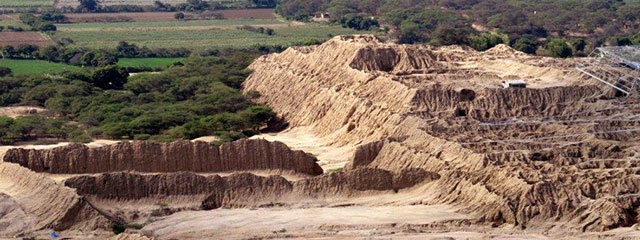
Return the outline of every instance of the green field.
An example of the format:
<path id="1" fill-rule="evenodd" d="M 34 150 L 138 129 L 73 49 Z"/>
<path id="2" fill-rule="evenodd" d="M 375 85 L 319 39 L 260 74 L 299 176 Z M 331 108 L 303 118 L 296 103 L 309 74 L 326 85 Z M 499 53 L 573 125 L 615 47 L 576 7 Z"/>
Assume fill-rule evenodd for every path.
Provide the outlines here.
<path id="1" fill-rule="evenodd" d="M 165 69 L 172 64 L 179 61 L 184 58 L 121 58 L 118 62 L 118 66 L 125 67 L 147 67 L 156 69 L 157 68 Z"/>
<path id="2" fill-rule="evenodd" d="M 208 26 L 213 27 L 230 27 L 246 25 L 286 25 L 287 22 L 275 19 L 221 19 L 219 20 L 201 20 L 179 21 L 166 21 L 154 22 L 150 21 L 128 22 L 114 22 L 110 23 L 98 22 L 59 24 L 57 26 L 59 31 L 68 31 L 77 30 L 84 31 L 99 30 L 118 31 L 135 30 L 141 28 L 160 28 L 183 27 Z"/>
<path id="3" fill-rule="evenodd" d="M 77 46 L 87 47 L 112 48 L 116 46 L 119 41 L 123 41 L 153 48 L 169 48 L 184 47 L 199 50 L 204 49 L 249 47 L 257 44 L 270 45 L 285 45 L 312 39 L 324 40 L 336 35 L 363 33 L 354 30 L 326 24 L 304 23 L 294 23 L 273 19 L 232 19 L 224 20 L 152 22 L 93 23 L 58 24 L 59 31 L 55 34 L 57 38 L 72 38 Z M 262 26 L 274 29 L 275 35 L 270 35 L 235 29 L 243 25 Z"/>
<path id="4" fill-rule="evenodd" d="M 61 63 L 57 63 L 49 62 L 41 60 L 16 60 L 0 59 L 0 67 L 7 67 L 13 70 L 13 75 L 33 75 L 52 74 L 61 72 L 66 70 L 69 71 L 78 71 L 82 68 L 75 66 L 69 65 Z"/>
<path id="5" fill-rule="evenodd" d="M 0 26 L 6 27 L 8 26 L 21 27 L 24 29 L 30 29 L 30 26 L 20 21 L 16 20 L 11 20 L 13 21 L 0 21 Z"/>
<path id="6" fill-rule="evenodd" d="M 0 7 L 44 7 L 53 6 L 54 1 L 52 0 L 0 0 Z"/>

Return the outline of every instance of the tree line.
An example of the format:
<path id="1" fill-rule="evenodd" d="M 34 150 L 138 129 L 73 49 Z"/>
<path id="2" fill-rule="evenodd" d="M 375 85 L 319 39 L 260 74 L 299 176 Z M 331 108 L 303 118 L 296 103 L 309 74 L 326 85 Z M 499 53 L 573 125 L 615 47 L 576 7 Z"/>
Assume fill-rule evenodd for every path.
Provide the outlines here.
<path id="1" fill-rule="evenodd" d="M 119 58 L 138 58 L 161 57 L 186 57 L 190 55 L 191 51 L 185 48 L 157 48 L 153 49 L 145 47 L 140 47 L 134 44 L 124 42 L 119 42 L 118 46 L 114 49 L 95 49 L 80 47 L 69 45 L 73 41 L 70 39 L 61 39 L 62 46 L 54 45 L 41 47 L 37 45 L 31 45 L 27 44 L 14 47 L 9 45 L 0 47 L 0 55 L 2 58 L 19 59 L 36 59 L 63 63 L 80 66 L 97 67 L 112 65 L 117 63 Z"/>
<path id="2" fill-rule="evenodd" d="M 275 10 L 280 14 L 290 19 L 301 20 L 310 20 L 318 12 L 329 12 L 332 20 L 341 23 L 346 27 L 361 29 L 378 28 L 376 24 L 361 24 L 362 20 L 370 19 L 378 21 L 382 30 L 401 43 L 427 43 L 437 45 L 459 44 L 468 45 L 480 50 L 493 46 L 497 43 L 504 43 L 526 52 L 563 57 L 584 54 L 594 48 L 603 45 L 621 45 L 640 44 L 640 2 L 619 0 L 598 0 L 540 1 L 518 0 L 508 1 L 490 0 L 281 0 Z"/>

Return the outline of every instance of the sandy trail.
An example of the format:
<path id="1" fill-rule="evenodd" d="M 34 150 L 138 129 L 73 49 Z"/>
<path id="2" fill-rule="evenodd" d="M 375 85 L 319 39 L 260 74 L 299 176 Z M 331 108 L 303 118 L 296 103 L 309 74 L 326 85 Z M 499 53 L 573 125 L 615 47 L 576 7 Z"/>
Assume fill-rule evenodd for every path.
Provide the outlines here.
<path id="1" fill-rule="evenodd" d="M 5 116 L 13 118 L 23 116 L 31 115 L 39 113 L 46 111 L 46 109 L 38 107 L 24 106 L 18 106 L 16 107 L 0 107 L 0 114 L 1 116 Z"/>
<path id="2" fill-rule="evenodd" d="M 339 147 L 331 146 L 328 141 L 313 134 L 309 127 L 297 127 L 276 133 L 261 134 L 253 137 L 255 139 L 264 139 L 270 141 L 278 141 L 284 143 L 292 149 L 295 150 L 301 150 L 312 154 L 319 160 L 319 164 L 325 171 L 342 168 L 350 161 L 356 146 L 345 146 Z"/>
<path id="3" fill-rule="evenodd" d="M 390 224 L 423 224 L 456 219 L 467 219 L 467 215 L 457 213 L 445 205 L 434 205 L 428 206 L 418 205 L 416 206 L 348 207 L 340 208 L 318 208 L 296 209 L 277 208 L 267 209 L 223 209 L 210 211 L 180 212 L 146 226 L 143 230 L 160 239 L 178 238 L 182 239 L 197 238 L 210 238 L 223 237 L 227 239 L 233 239 L 264 236 L 274 234 L 281 237 L 288 236 L 322 236 L 320 234 L 327 234 L 325 229 L 334 226 L 366 226 Z M 371 230 L 347 233 L 351 235 L 370 236 Z M 341 235 L 339 230 L 335 235 Z"/>

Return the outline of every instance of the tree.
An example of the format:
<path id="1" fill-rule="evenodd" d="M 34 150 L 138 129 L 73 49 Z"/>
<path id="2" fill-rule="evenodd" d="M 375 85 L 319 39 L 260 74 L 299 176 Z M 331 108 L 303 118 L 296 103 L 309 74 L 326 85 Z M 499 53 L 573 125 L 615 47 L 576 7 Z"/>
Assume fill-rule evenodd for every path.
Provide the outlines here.
<path id="1" fill-rule="evenodd" d="M 471 47 L 479 51 L 483 51 L 491 48 L 499 44 L 505 43 L 509 43 L 508 37 L 504 34 L 494 33 L 488 34 L 490 33 L 483 33 L 479 35 L 473 34 L 469 37 L 469 43 Z"/>
<path id="2" fill-rule="evenodd" d="M 174 14 L 174 18 L 178 20 L 184 20 L 185 18 L 185 14 L 181 12 L 178 12 Z"/>
<path id="3" fill-rule="evenodd" d="M 36 53 L 39 49 L 40 48 L 36 45 L 18 45 L 20 46 L 16 47 L 16 55 L 17 55 L 24 58 L 35 58 L 34 53 Z"/>
<path id="4" fill-rule="evenodd" d="M 512 46 L 514 49 L 530 54 L 535 54 L 538 47 L 537 43 L 533 40 L 529 38 L 524 37 L 516 40 Z"/>
<path id="5" fill-rule="evenodd" d="M 13 46 L 9 45 L 5 45 L 7 46 L 3 46 L 0 50 L 0 55 L 2 55 L 2 58 L 16 58 L 17 56 L 16 50 Z"/>
<path id="6" fill-rule="evenodd" d="M 48 61 L 53 61 L 51 62 L 60 61 L 60 51 L 59 47 L 52 45 L 50 46 L 45 47 L 41 49 L 40 48 L 39 54 L 40 58 L 42 58 Z"/>
<path id="7" fill-rule="evenodd" d="M 12 70 L 10 68 L 4 67 L 0 67 L 0 77 L 11 76 L 12 74 Z"/>
<path id="8" fill-rule="evenodd" d="M 586 46 L 586 42 L 584 39 L 580 38 L 579 39 L 575 39 L 571 41 L 571 47 L 572 47 L 574 51 L 578 51 L 579 52 L 584 51 L 584 50 Z"/>
<path id="9" fill-rule="evenodd" d="M 42 21 L 38 21 L 32 25 L 33 29 L 33 30 L 45 32 L 49 32 L 56 31 L 57 29 L 57 27 L 53 24 L 49 22 Z"/>
<path id="10" fill-rule="evenodd" d="M 84 53 L 81 58 L 81 62 L 83 65 L 92 66 L 104 66 L 116 64 L 118 61 L 118 59 L 116 55 L 108 51 L 104 50 L 100 50 L 96 51 L 89 51 Z"/>
<path id="11" fill-rule="evenodd" d="M 124 85 L 127 80 L 128 74 L 120 69 L 116 66 L 107 66 L 109 67 L 99 68 L 93 71 L 91 78 L 93 82 L 94 86 L 99 87 L 103 89 L 123 89 Z"/>
<path id="12" fill-rule="evenodd" d="M 273 118 L 275 114 L 270 108 L 262 106 L 254 106 L 248 108 L 244 110 L 239 113 L 249 124 L 254 131 L 258 131 L 261 126 Z"/>
<path id="13" fill-rule="evenodd" d="M 100 6 L 101 0 L 78 0 L 80 4 L 78 8 L 89 12 L 94 12 L 98 10 Z"/>
<path id="14" fill-rule="evenodd" d="M 138 57 L 139 53 L 138 47 L 134 44 L 130 44 L 125 41 L 120 41 L 118 44 L 116 51 L 118 56 L 127 58 Z"/>
<path id="15" fill-rule="evenodd" d="M 379 25 L 378 21 L 375 18 L 361 14 L 348 14 L 340 20 L 341 25 L 346 28 L 350 28 L 358 30 L 368 30 L 373 27 L 378 27 Z"/>
<path id="16" fill-rule="evenodd" d="M 556 38 L 547 43 L 546 49 L 547 49 L 552 56 L 564 58 L 572 56 L 572 49 L 568 45 L 563 39 Z"/>

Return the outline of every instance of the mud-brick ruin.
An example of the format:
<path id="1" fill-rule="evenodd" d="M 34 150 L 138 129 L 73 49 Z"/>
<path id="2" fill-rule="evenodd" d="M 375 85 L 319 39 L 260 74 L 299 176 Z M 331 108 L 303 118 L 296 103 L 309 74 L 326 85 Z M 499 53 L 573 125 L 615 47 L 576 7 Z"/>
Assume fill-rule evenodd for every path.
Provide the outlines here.
<path id="1" fill-rule="evenodd" d="M 613 236 L 633 238 L 640 205 L 640 105 L 637 96 L 622 95 L 574 69 L 588 59 L 557 59 L 526 55 L 503 45 L 481 52 L 459 46 L 437 47 L 388 43 L 369 35 L 336 37 L 318 46 L 294 47 L 283 52 L 260 57 L 250 67 L 254 72 L 244 83 L 243 92 L 260 92 L 258 102 L 270 106 L 288 127 L 284 131 L 214 146 L 208 143 L 183 141 L 170 143 L 126 142 L 97 147 L 73 144 L 49 149 L 14 148 L 4 152 L 0 169 L 0 237 L 52 229 L 69 232 L 108 231 L 115 224 L 140 227 L 128 233 L 131 238 L 186 239 L 198 236 L 239 238 L 316 237 L 362 237 L 363 231 L 372 236 L 419 238 L 446 231 L 473 233 L 478 235 L 516 231 L 523 234 L 544 234 L 560 238 L 569 236 L 602 237 L 607 230 L 618 229 Z M 227 219 L 234 219 L 224 223 L 250 221 L 262 214 L 271 218 L 261 222 L 288 222 L 285 232 L 260 225 L 264 231 L 252 235 L 211 227 Z M 379 221 L 319 223 L 336 209 L 346 214 L 356 210 L 361 214 L 378 211 Z M 304 216 L 305 227 L 295 227 L 300 215 L 312 211 L 319 215 Z M 508 82 L 526 83 L 526 87 L 503 87 Z M 414 218 L 414 212 L 426 213 Z M 384 210 L 392 213 L 382 216 Z"/>

